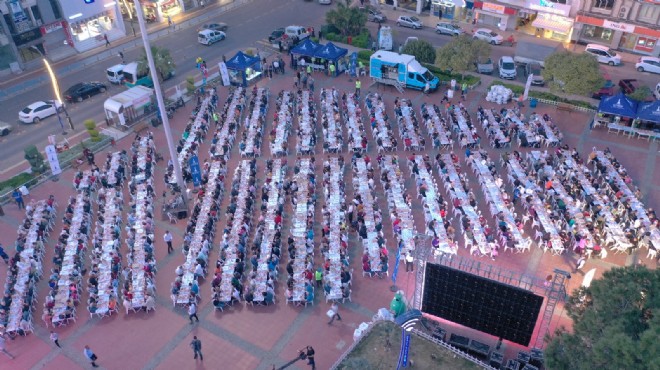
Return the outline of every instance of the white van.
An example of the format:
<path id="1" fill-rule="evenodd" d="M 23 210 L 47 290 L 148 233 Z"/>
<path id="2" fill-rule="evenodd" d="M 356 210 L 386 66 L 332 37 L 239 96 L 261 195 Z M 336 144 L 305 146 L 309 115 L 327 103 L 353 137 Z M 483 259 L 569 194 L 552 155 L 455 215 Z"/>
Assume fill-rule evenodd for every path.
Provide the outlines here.
<path id="1" fill-rule="evenodd" d="M 621 57 L 615 52 L 609 48 L 609 47 L 597 44 L 588 44 L 585 48 L 585 52 L 591 54 L 597 58 L 598 62 L 610 65 L 610 66 L 621 65 Z"/>
<path id="2" fill-rule="evenodd" d="M 118 64 L 108 68 L 106 71 L 107 78 L 110 82 L 114 84 L 121 84 L 124 77 L 122 73 L 123 70 L 126 65 L 124 64 Z"/>
<path id="3" fill-rule="evenodd" d="M 292 39 L 296 43 L 303 40 L 303 39 L 308 38 L 311 34 L 306 27 L 294 25 L 292 25 L 285 28 L 285 34 Z"/>
<path id="4" fill-rule="evenodd" d="M 206 29 L 198 32 L 198 42 L 207 46 L 212 44 L 216 42 L 224 40 L 226 38 L 226 34 L 224 32 L 215 30 Z"/>

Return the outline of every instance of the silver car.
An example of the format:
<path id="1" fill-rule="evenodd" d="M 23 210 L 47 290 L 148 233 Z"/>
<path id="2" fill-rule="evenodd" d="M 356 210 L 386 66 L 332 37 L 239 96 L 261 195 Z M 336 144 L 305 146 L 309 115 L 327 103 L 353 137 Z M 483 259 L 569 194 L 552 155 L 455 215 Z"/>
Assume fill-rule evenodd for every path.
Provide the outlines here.
<path id="1" fill-rule="evenodd" d="M 415 29 L 421 29 L 423 26 L 421 20 L 416 17 L 412 16 L 400 16 L 397 21 L 397 26 L 407 27 Z"/>
<path id="2" fill-rule="evenodd" d="M 453 36 L 458 36 L 465 33 L 458 25 L 450 23 L 445 22 L 441 22 L 436 24 L 436 33 L 441 34 L 445 34 Z"/>
<path id="3" fill-rule="evenodd" d="M 368 8 L 367 11 L 367 20 L 372 22 L 381 23 L 386 22 L 387 18 L 383 13 L 376 9 Z"/>

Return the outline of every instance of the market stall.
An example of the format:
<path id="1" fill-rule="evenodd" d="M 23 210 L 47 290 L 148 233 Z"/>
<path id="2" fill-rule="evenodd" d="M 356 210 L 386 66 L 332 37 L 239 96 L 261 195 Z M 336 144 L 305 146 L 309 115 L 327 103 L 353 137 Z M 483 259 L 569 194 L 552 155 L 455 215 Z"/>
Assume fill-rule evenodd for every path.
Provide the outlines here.
<path id="1" fill-rule="evenodd" d="M 341 73 L 348 68 L 348 61 L 345 57 L 348 51 L 347 49 L 336 46 L 331 42 L 329 42 L 325 45 L 318 49 L 315 53 L 316 61 L 321 64 L 326 68 L 330 65 L 334 65 L 337 73 Z"/>
<path id="2" fill-rule="evenodd" d="M 257 79 L 262 73 L 262 66 L 259 58 L 255 56 L 251 56 L 239 51 L 235 56 L 226 61 L 226 65 L 229 76 L 230 82 L 233 85 L 241 86 L 245 87 L 249 84 Z"/>
<path id="3" fill-rule="evenodd" d="M 636 117 L 638 102 L 628 97 L 623 93 L 619 93 L 610 97 L 603 97 L 600 102 L 596 119 L 598 125 L 602 125 L 607 126 L 610 131 L 615 130 L 620 131 L 631 128 L 632 120 Z"/>
<path id="4" fill-rule="evenodd" d="M 123 92 L 113 96 L 107 99 L 104 104 L 104 109 L 107 121 L 109 125 L 116 124 L 123 126 L 129 126 L 150 111 L 154 102 L 154 90 L 144 86 L 135 86 Z"/>
<path id="5" fill-rule="evenodd" d="M 636 120 L 639 120 L 639 127 L 642 128 L 656 130 L 660 129 L 660 100 L 656 100 L 652 102 L 646 102 L 640 103 L 638 109 L 637 108 Z"/>

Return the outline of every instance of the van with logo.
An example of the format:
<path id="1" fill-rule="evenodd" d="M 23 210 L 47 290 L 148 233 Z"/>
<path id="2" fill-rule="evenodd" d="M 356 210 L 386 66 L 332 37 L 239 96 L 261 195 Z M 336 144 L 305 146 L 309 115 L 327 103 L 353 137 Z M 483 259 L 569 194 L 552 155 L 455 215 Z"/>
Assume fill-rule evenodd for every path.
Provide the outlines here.
<path id="1" fill-rule="evenodd" d="M 106 74 L 107 78 L 111 83 L 116 84 L 120 84 L 122 81 L 124 77 L 122 73 L 123 70 L 126 65 L 124 64 L 118 64 L 111 67 L 110 67 L 106 70 Z"/>
<path id="2" fill-rule="evenodd" d="M 224 32 L 216 30 L 205 29 L 198 33 L 198 42 L 205 45 L 209 46 L 216 42 L 224 40 L 226 38 L 226 34 Z"/>

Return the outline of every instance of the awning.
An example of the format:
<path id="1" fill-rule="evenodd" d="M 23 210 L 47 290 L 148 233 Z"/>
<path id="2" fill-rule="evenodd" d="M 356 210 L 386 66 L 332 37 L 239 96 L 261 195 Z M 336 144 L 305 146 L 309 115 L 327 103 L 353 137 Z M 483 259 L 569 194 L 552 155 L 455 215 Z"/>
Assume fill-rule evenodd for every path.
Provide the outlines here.
<path id="1" fill-rule="evenodd" d="M 543 13 L 538 13 L 537 18 L 532 22 L 532 26 L 536 28 L 547 29 L 558 32 L 564 34 L 568 34 L 573 26 L 573 21 L 568 18 L 560 16 L 547 14 Z"/>

